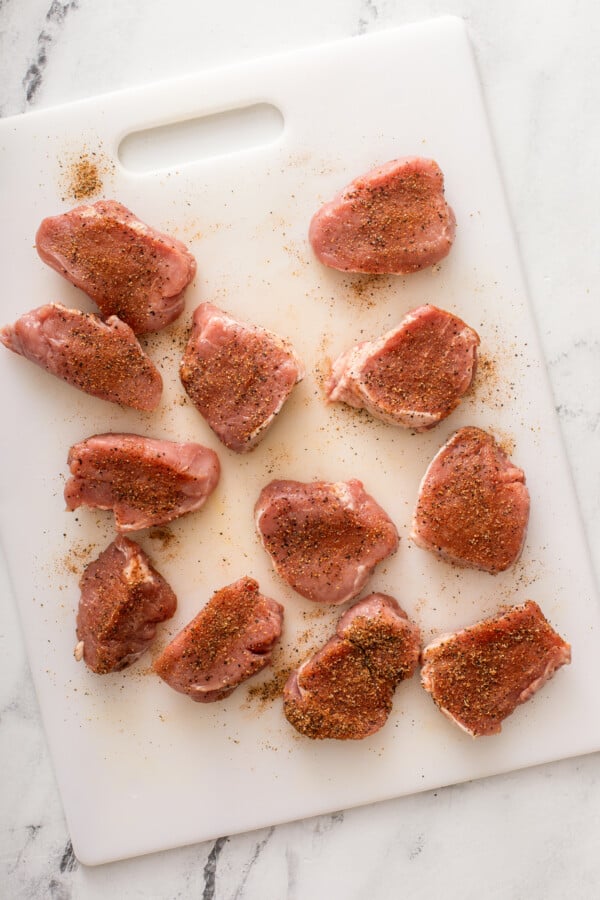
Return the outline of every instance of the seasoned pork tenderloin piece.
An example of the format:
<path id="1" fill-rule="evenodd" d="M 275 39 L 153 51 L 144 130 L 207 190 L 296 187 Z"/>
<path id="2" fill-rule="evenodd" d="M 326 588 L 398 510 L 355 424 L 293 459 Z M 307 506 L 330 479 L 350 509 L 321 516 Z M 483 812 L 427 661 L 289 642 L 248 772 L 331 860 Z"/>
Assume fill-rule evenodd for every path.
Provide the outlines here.
<path id="1" fill-rule="evenodd" d="M 298 670 L 291 673 L 284 690 L 284 712 L 289 722 L 302 734 L 312 739 L 362 739 L 374 733 L 384 725 L 391 710 L 394 691 L 400 682 L 412 676 L 418 663 L 421 641 L 419 628 L 410 621 L 394 599 L 384 594 L 372 594 L 350 608 L 339 620 L 335 635 L 317 653 L 302 664 Z"/>
<path id="2" fill-rule="evenodd" d="M 513 464 L 491 435 L 477 428 L 469 427 L 458 430 L 435 456 L 422 479 L 412 525 L 411 538 L 417 545 L 438 555 L 449 562 L 494 573 L 506 570 L 518 560 L 523 548 L 529 515 L 530 500 L 523 471 Z"/>
<path id="3" fill-rule="evenodd" d="M 192 333 L 180 366 L 180 377 L 185 389 L 193 403 L 225 446 L 239 453 L 250 451 L 256 446 L 275 417 L 280 411 L 293 388 L 304 376 L 304 367 L 290 344 L 271 331 L 241 322 L 209 303 L 203 303 L 195 310 Z"/>
<path id="4" fill-rule="evenodd" d="M 251 578 L 245 577 L 217 591 L 195 618 L 179 633 L 154 662 L 153 668 L 161 678 L 175 690 L 187 695 L 194 701 L 206 703 L 220 700 L 230 695 L 238 685 L 270 664 L 273 648 L 281 634 L 283 619 L 283 606 L 260 593 L 258 583 Z"/>
<path id="5" fill-rule="evenodd" d="M 454 213 L 444 199 L 444 177 L 436 161 L 416 157 L 405 157 L 386 163 L 357 178 L 330 202 L 326 203 L 314 216 L 310 224 L 309 239 L 316 255 L 323 264 L 343 271 L 377 274 L 408 274 L 436 264 L 448 254 L 454 240 L 456 223 Z"/>
<path id="6" fill-rule="evenodd" d="M 97 305 L 104 316 L 116 315 L 138 334 L 157 331 L 174 321 L 184 309 L 183 292 L 196 274 L 196 261 L 183 243 L 143 223 L 123 205 L 113 200 L 102 200 L 90 205 L 82 205 L 66 213 L 43 219 L 36 236 L 36 245 L 40 258 L 78 288 L 82 289 Z"/>
<path id="7" fill-rule="evenodd" d="M 341 401 L 365 411 L 389 424 L 403 426 L 419 432 L 432 428 L 453 411 L 469 388 L 475 373 L 479 338 L 476 332 L 456 316 L 430 305 L 425 305 L 410 312 L 397 327 L 375 340 L 360 343 L 344 353 L 334 362 L 327 386 L 327 397 L 330 402 Z"/>
<path id="8" fill-rule="evenodd" d="M 72 511 L 83 505 L 94 508 L 114 510 L 116 530 L 123 533 L 163 524 L 202 507 L 218 483 L 220 472 L 219 460 L 215 452 L 197 443 L 182 443 L 148 438 L 134 434 L 107 433 L 93 436 L 71 447 L 68 458 L 71 475 L 66 484 L 64 493 L 68 511 Z"/>
<path id="9" fill-rule="evenodd" d="M 85 570 L 80 582 L 81 594 L 77 618 L 77 645 L 75 653 L 77 660 L 82 658 L 90 669 L 99 674 L 115 672 L 131 664 L 145 652 L 155 638 L 156 625 L 174 616 L 177 604 L 176 596 L 166 581 L 152 566 L 149 558 L 137 544 L 120 535 Z"/>
<path id="10" fill-rule="evenodd" d="M 454 633 L 440 636 L 423 650 L 421 680 L 424 687 L 444 714 L 462 729 L 474 737 L 500 733 L 502 721 L 512 713 L 518 705 L 527 701 L 551 678 L 557 669 L 571 661 L 571 647 L 550 626 L 537 603 L 528 600 L 524 605 L 513 607 L 501 615 L 482 621 L 471 627 Z"/>
<path id="11" fill-rule="evenodd" d="M 352 479 L 347 482 L 323 482 L 273 481 L 262 490 L 255 507 L 256 526 L 263 545 L 277 573 L 297 592 L 311 601 L 334 604 L 341 604 L 357 596 L 370 578 L 376 565 L 397 550 L 399 540 L 396 528 L 386 513 L 366 491 L 360 481 Z"/>
<path id="12" fill-rule="evenodd" d="M 60 303 L 42 306 L 23 315 L 14 324 L 0 329 L 0 342 L 10 349 L 87 394 L 144 411 L 151 411 L 158 405 L 162 391 L 162 380 L 158 371 L 141 347 L 130 327 L 115 316 L 109 317 L 104 323 L 97 316 L 66 308 Z"/>

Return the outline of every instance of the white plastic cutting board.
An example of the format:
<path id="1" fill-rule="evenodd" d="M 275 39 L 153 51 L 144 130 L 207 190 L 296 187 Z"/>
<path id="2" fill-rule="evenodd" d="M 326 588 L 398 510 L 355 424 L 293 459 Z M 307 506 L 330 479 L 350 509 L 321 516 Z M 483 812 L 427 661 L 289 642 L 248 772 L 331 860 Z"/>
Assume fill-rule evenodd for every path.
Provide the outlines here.
<path id="1" fill-rule="evenodd" d="M 187 241 L 198 259 L 198 271 L 182 321 L 146 343 L 165 375 L 165 398 L 155 415 L 125 411 L 81 394 L 7 351 L 0 352 L 0 378 L 4 388 L 0 525 L 51 751 L 76 854 L 85 864 L 98 863 L 592 751 L 600 748 L 600 696 L 597 681 L 599 611 L 589 561 L 530 311 L 468 40 L 461 21 L 442 19 L 122 93 L 0 122 L 3 234 L 1 319 L 11 321 L 30 308 L 52 300 L 91 309 L 86 298 L 38 260 L 32 243 L 39 220 L 75 205 L 68 195 L 68 166 L 83 152 L 96 153 L 104 174 L 103 196 L 120 199 L 144 220 Z M 472 623 L 508 603 L 534 598 L 573 647 L 573 663 L 507 721 L 501 736 L 473 741 L 442 717 L 415 678 L 398 689 L 391 719 L 381 732 L 362 742 L 312 742 L 297 735 L 283 718 L 280 701 L 262 702 L 243 686 L 223 703 L 202 706 L 174 693 L 149 672 L 151 653 L 120 675 L 97 677 L 73 660 L 74 622 L 81 568 L 113 539 L 109 513 L 65 513 L 62 495 L 69 445 L 97 431 L 129 430 L 159 437 L 199 440 L 218 450 L 223 466 L 222 482 L 204 510 L 172 524 L 170 541 L 142 534 L 141 541 L 179 595 L 177 617 L 160 630 L 158 649 L 197 612 L 214 590 L 246 574 L 257 577 L 263 590 L 286 604 L 285 636 L 276 668 L 296 661 L 330 635 L 340 611 L 322 611 L 296 595 L 274 576 L 253 532 L 252 507 L 261 487 L 274 477 L 341 479 L 357 476 L 395 520 L 402 537 L 399 553 L 376 573 L 368 588 L 392 593 L 422 626 L 425 638 Z M 376 337 L 423 302 L 433 302 L 464 318 L 481 333 L 482 373 L 474 392 L 450 419 L 425 436 L 394 429 L 343 407 L 325 408 L 319 375 L 329 358 L 359 339 Z M 405 278 L 371 279 L 328 271 L 313 259 L 305 238 L 311 214 L 354 176 L 394 157 L 413 154 L 436 158 L 446 175 L 446 193 L 459 221 L 455 247 L 440 267 Z M 436 450 L 453 430 L 467 423 L 493 429 L 525 470 L 532 499 L 531 522 L 522 561 L 498 577 L 452 568 L 411 545 L 407 532 L 420 478 Z M 175 372 L 192 311 L 199 301 L 208 300 L 292 339 L 309 373 L 257 451 L 243 458 L 223 449 L 184 396 Z M 284 130 L 273 142 L 223 155 L 139 175 L 122 168 L 116 153 L 127 133 L 257 103 L 272 103 L 283 114 Z"/>

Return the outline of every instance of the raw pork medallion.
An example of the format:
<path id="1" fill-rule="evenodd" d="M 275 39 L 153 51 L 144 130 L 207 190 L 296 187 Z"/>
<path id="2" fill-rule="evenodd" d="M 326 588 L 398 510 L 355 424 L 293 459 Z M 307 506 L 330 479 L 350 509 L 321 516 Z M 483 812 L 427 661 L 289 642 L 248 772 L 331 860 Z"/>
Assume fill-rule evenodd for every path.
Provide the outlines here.
<path id="1" fill-rule="evenodd" d="M 529 515 L 530 500 L 523 471 L 514 465 L 492 436 L 481 429 L 469 427 L 458 430 L 433 459 L 422 480 L 412 525 L 411 538 L 421 547 L 452 563 L 495 573 L 505 570 L 516 562 L 523 548 Z"/>
<path id="2" fill-rule="evenodd" d="M 518 705 L 527 701 L 553 676 L 556 670 L 571 661 L 571 648 L 550 626 L 537 603 L 528 600 L 524 605 L 514 607 L 502 614 L 455 633 L 442 635 L 424 649 L 422 656 L 423 666 L 421 674 L 422 683 L 443 713 L 462 729 L 474 737 L 500 733 L 502 721 L 514 711 Z"/>
<path id="3" fill-rule="evenodd" d="M 195 701 L 205 703 L 221 700 L 230 695 L 238 685 L 270 664 L 272 649 L 280 637 L 283 619 L 283 607 L 275 601 L 262 595 L 255 580 L 246 577 L 216 592 L 206 605 L 188 625 L 179 633 L 154 662 L 154 669 L 161 678 L 175 690 L 186 695 Z"/>
<path id="4" fill-rule="evenodd" d="M 335 635 L 315 654 L 290 675 L 284 691 L 284 712 L 289 722 L 302 734 L 313 739 L 362 739 L 378 731 L 386 722 L 392 707 L 392 699 L 397 685 L 403 680 L 411 677 L 417 667 L 421 642 L 419 628 L 410 621 L 394 599 L 382 594 L 373 594 L 353 605 L 339 620 Z"/>
<path id="5" fill-rule="evenodd" d="M 392 425 L 404 426 L 418 432 L 432 428 L 453 411 L 471 385 L 475 373 L 479 340 L 477 333 L 456 316 L 427 304 L 410 312 L 397 327 L 375 340 L 362 342 L 344 353 L 334 362 L 326 390 L 329 402 L 342 401 L 353 407 L 366 410 L 372 415 Z"/>
<path id="6" fill-rule="evenodd" d="M 276 571 L 295 591 L 312 601 L 334 604 L 343 603 L 357 596 L 372 575 L 375 566 L 395 551 L 399 540 L 396 528 L 386 513 L 364 489 L 360 481 L 352 479 L 347 482 L 323 482 L 273 481 L 262 490 L 255 507 L 256 523 L 259 535 Z"/>
<path id="7" fill-rule="evenodd" d="M 290 344 L 269 330 L 240 322 L 210 303 L 203 303 L 195 310 L 192 333 L 180 366 L 180 377 L 185 389 L 193 403 L 222 442 L 230 449 L 240 453 L 252 450 L 262 438 L 266 430 L 280 411 L 293 388 L 304 376 L 303 365 Z"/>
<path id="8" fill-rule="evenodd" d="M 83 659 L 91 671 L 102 674 L 118 671 L 134 662 L 148 649 L 155 637 L 157 625 L 173 616 L 177 605 L 176 596 L 166 581 L 153 567 L 148 557 L 136 543 L 120 535 L 85 570 L 80 582 L 81 594 L 77 618 L 77 634 L 78 642 L 75 653 L 77 659 Z"/>
<path id="9" fill-rule="evenodd" d="M 310 224 L 309 239 L 317 258 L 326 265 L 343 271 L 377 274 L 408 274 L 436 264 L 448 254 L 454 240 L 456 224 L 454 214 L 444 199 L 444 177 L 436 161 L 416 157 L 405 157 L 386 163 L 357 178 L 315 214 Z"/>
<path id="10" fill-rule="evenodd" d="M 71 447 L 68 458 L 71 475 L 66 484 L 64 493 L 68 511 L 72 511 L 83 505 L 93 508 L 114 510 L 116 530 L 123 533 L 163 524 L 202 507 L 220 480 L 220 465 L 217 455 L 210 449 L 195 443 L 182 443 L 148 438 L 134 434 L 107 433 L 93 436 Z"/>
<path id="11" fill-rule="evenodd" d="M 78 288 L 82 289 L 97 305 L 104 316 L 116 315 L 138 334 L 157 331 L 174 321 L 184 309 L 183 292 L 196 274 L 196 261 L 183 243 L 145 224 L 123 205 L 113 200 L 102 200 L 90 205 L 82 205 L 66 213 L 44 219 L 36 235 L 36 245 L 40 258 Z"/>
<path id="12" fill-rule="evenodd" d="M 12 325 L 0 329 L 0 341 L 8 348 L 82 391 L 98 398 L 146 411 L 154 410 L 160 401 L 162 390 L 162 379 L 157 369 L 142 349 L 131 328 L 115 316 L 110 316 L 104 323 L 97 316 L 66 308 L 56 303 L 40 307 L 23 315 Z"/>

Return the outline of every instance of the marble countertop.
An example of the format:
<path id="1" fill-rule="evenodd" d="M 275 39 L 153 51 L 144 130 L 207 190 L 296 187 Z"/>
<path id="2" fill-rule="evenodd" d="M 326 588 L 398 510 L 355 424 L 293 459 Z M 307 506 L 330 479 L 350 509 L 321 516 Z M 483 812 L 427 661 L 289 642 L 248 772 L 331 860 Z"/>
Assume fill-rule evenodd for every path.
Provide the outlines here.
<path id="1" fill-rule="evenodd" d="M 600 105 L 600 59 L 596 49 L 600 12 L 592 0 L 492 4 L 474 0 L 272 0 L 249 6 L 237 0 L 211 4 L 194 0 L 143 0 L 0 0 L 0 114 L 6 116 L 218 65 L 448 13 L 462 16 L 469 25 L 538 325 L 596 572 L 600 572 L 600 312 L 597 297 L 597 201 L 600 178 L 598 109 Z M 74 858 L 51 768 L 5 569 L 0 565 L 0 593 L 3 597 L 0 636 L 1 890 L 6 898 L 151 898 L 200 897 L 204 900 L 328 897 L 355 900 L 398 897 L 485 897 L 537 900 L 597 898 L 600 878 L 600 753 L 498 777 L 91 869 L 80 866 Z"/>

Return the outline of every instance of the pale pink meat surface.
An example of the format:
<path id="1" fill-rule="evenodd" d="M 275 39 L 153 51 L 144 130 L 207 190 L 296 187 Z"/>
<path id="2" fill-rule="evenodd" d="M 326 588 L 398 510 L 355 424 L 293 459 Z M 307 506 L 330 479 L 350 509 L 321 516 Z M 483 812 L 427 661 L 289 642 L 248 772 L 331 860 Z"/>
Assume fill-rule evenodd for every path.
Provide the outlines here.
<path id="1" fill-rule="evenodd" d="M 143 223 L 123 205 L 113 200 L 102 200 L 43 220 L 36 235 L 36 245 L 40 258 L 78 288 L 82 289 L 97 305 L 104 316 L 116 315 L 138 334 L 157 331 L 174 321 L 184 309 L 183 292 L 196 274 L 196 260 L 183 243 Z"/>
<path id="2" fill-rule="evenodd" d="M 513 607 L 503 614 L 487 619 L 456 633 L 442 635 L 423 650 L 421 679 L 422 683 L 442 712 L 463 730 L 474 737 L 499 733 L 504 719 L 519 705 L 530 699 L 553 675 L 557 669 L 571 661 L 571 648 L 550 626 L 537 603 L 528 600 L 524 605 Z"/>
<path id="3" fill-rule="evenodd" d="M 120 535 L 85 569 L 80 582 L 81 594 L 77 618 L 77 657 L 82 658 L 90 669 L 99 674 L 115 672 L 131 664 L 145 652 L 155 638 L 157 625 L 173 616 L 177 605 L 176 596 L 166 581 L 153 567 L 148 557 L 136 543 Z"/>
<path id="4" fill-rule="evenodd" d="M 293 388 L 304 376 L 303 365 L 289 343 L 268 330 L 240 322 L 210 303 L 203 303 L 195 310 L 192 333 L 180 366 L 181 380 L 191 400 L 221 441 L 230 449 L 240 453 L 253 449 L 261 439 L 274 418 L 280 411 Z"/>
<path id="5" fill-rule="evenodd" d="M 220 465 L 217 455 L 210 449 L 195 443 L 182 443 L 148 438 L 133 434 L 108 433 L 93 436 L 71 447 L 68 458 L 71 475 L 65 486 L 65 498 L 68 510 L 74 510 L 83 505 L 94 508 L 114 510 L 116 530 L 123 533 L 163 524 L 201 507 L 215 488 L 220 477 Z"/>
<path id="6" fill-rule="evenodd" d="M 283 619 L 283 606 L 260 593 L 258 583 L 250 578 L 244 577 L 216 592 L 202 610 L 173 640 L 155 661 L 153 667 L 159 676 L 175 690 L 187 695 L 194 701 L 206 703 L 220 700 L 230 695 L 238 685 L 270 664 L 273 648 L 281 634 Z"/>
<path id="7" fill-rule="evenodd" d="M 419 432 L 432 428 L 453 411 L 470 386 L 475 372 L 479 339 L 477 333 L 456 316 L 429 304 L 411 311 L 399 325 L 376 340 L 363 342 L 343 353 L 333 364 L 327 387 L 327 397 L 330 402 L 341 401 L 365 411 L 389 424 L 403 426 Z"/>
<path id="8" fill-rule="evenodd" d="M 146 411 L 154 410 L 160 401 L 162 390 L 162 378 L 150 359 L 143 351 L 131 328 L 115 316 L 111 316 L 104 322 L 96 316 L 67 308 L 55 302 L 38 308 L 23 315 L 14 324 L 0 328 L 0 342 L 9 349 L 84 392 L 101 399 Z"/>
<path id="9" fill-rule="evenodd" d="M 377 274 L 408 274 L 436 264 L 448 254 L 454 240 L 456 224 L 454 214 L 444 199 L 444 177 L 436 161 L 416 157 L 405 157 L 387 163 L 357 178 L 315 214 L 310 224 L 309 238 L 316 256 L 323 264 L 343 271 Z"/>
<path id="10" fill-rule="evenodd" d="M 323 482 L 273 481 L 262 490 L 255 507 L 256 524 L 259 535 L 277 573 L 298 593 L 310 600 L 323 603 L 340 604 L 357 596 L 372 574 L 375 566 L 395 551 L 399 540 L 396 528 L 386 513 L 364 489 L 360 481 L 352 479 L 347 482 Z"/>
<path id="11" fill-rule="evenodd" d="M 418 663 L 421 641 L 420 630 L 409 620 L 394 598 L 381 594 L 372 594 L 351 607 L 339 620 L 335 635 L 315 654 L 290 675 L 284 690 L 284 712 L 290 723 L 302 734 L 313 739 L 360 740 L 378 731 L 386 722 L 392 707 L 393 694 L 398 684 L 413 675 Z"/>
<path id="12" fill-rule="evenodd" d="M 448 561 L 462 566 L 478 568 L 493 574 L 507 569 L 518 560 L 524 544 L 529 515 L 530 501 L 523 471 L 513 464 L 491 435 L 478 428 L 469 427 L 458 430 L 432 460 L 422 480 L 413 519 L 411 537 L 416 544 Z"/>

